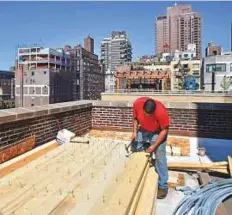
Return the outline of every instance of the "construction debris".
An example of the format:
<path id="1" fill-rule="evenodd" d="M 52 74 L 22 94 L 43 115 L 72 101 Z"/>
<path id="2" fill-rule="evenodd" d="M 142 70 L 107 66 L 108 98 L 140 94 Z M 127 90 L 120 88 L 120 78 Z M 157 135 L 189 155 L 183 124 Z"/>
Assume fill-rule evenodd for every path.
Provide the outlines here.
<path id="1" fill-rule="evenodd" d="M 171 171 L 168 172 L 169 176 L 168 185 L 170 188 L 175 188 L 179 186 L 184 186 L 185 184 L 184 178 L 184 174 L 179 172 Z"/>
<path id="2" fill-rule="evenodd" d="M 168 167 L 169 169 L 184 170 L 190 170 L 192 171 L 203 170 L 217 172 L 231 175 L 232 165 L 232 159 L 229 155 L 228 158 L 228 162 L 224 161 L 220 162 L 204 163 L 200 163 L 186 162 L 168 162 Z"/>

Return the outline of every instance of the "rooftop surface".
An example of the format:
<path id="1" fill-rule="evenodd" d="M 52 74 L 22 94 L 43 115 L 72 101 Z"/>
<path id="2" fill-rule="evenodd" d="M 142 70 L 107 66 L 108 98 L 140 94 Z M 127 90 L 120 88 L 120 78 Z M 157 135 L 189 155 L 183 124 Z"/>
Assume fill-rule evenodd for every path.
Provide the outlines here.
<path id="1" fill-rule="evenodd" d="M 65 214 L 74 214 L 78 212 L 85 214 L 118 214 L 127 209 L 129 203 L 128 199 L 132 198 L 133 191 L 136 187 L 136 183 L 143 167 L 139 166 L 145 161 L 138 152 L 130 157 L 125 156 L 124 144 L 130 139 L 131 132 L 96 131 L 92 130 L 89 134 L 84 135 L 83 140 L 90 139 L 90 144 L 73 143 L 54 146 L 37 157 L 35 154 L 55 144 L 55 141 L 48 143 L 7 162 L 0 165 L 0 172 L 11 166 L 11 170 L 1 178 L 0 191 L 2 197 L 0 211 L 4 214 L 10 214 L 14 212 L 16 214 L 61 214 L 65 207 Z M 153 214 L 162 215 L 170 215 L 183 197 L 183 193 L 177 191 L 173 188 L 170 188 L 167 198 L 163 200 L 154 200 L 156 207 Z M 197 153 L 197 138 L 188 138 L 190 146 L 190 152 L 189 156 L 174 156 L 168 155 L 168 161 L 210 163 L 210 159 L 206 156 L 200 157 Z M 199 185 L 196 177 L 186 173 L 180 173 L 184 175 L 184 185 L 195 187 Z M 11 165 L 20 161 L 25 161 L 24 164 L 13 170 Z M 173 174 L 174 170 L 170 175 L 170 183 L 177 180 Z M 157 183 L 155 180 L 144 182 L 149 183 L 149 187 Z M 170 136 L 170 138 L 183 138 L 178 136 Z M 151 167 L 152 174 L 155 174 L 155 169 Z M 35 159 L 29 157 L 34 155 Z M 120 205 L 117 201 L 121 201 Z"/>

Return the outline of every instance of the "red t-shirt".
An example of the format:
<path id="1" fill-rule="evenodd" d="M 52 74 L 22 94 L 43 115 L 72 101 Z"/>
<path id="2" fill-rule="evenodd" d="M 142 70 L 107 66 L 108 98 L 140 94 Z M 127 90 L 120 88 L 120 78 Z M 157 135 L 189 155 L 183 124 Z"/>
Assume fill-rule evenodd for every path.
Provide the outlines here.
<path id="1" fill-rule="evenodd" d="M 146 116 L 143 110 L 143 106 L 146 100 L 151 98 L 145 97 L 141 97 L 136 100 L 133 105 L 133 118 L 136 118 L 141 128 L 150 132 L 153 132 L 159 129 L 165 128 L 169 126 L 170 125 L 170 121 L 169 116 L 167 110 L 164 105 L 160 102 L 156 100 L 154 100 L 156 104 L 156 109 L 154 113 L 148 116 Z"/>

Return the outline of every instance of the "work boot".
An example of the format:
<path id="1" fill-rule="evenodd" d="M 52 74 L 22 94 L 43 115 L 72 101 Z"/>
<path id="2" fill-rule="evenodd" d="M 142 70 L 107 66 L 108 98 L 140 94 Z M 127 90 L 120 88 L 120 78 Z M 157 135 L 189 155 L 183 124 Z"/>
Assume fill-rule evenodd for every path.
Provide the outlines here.
<path id="1" fill-rule="evenodd" d="M 166 198 L 166 197 L 168 193 L 168 188 L 164 189 L 162 188 L 158 188 L 158 192 L 157 197 L 158 199 L 162 199 Z"/>

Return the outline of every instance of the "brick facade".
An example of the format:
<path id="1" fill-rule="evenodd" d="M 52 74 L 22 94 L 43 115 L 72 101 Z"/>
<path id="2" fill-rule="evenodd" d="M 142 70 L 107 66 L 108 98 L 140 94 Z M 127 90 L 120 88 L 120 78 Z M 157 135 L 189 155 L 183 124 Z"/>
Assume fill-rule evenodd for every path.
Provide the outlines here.
<path id="1" fill-rule="evenodd" d="M 216 108 L 210 104 L 208 105 L 195 105 L 194 109 L 189 109 L 192 107 L 174 108 L 172 107 L 168 108 L 169 115 L 171 119 L 170 134 L 202 137 L 217 138 L 227 138 L 232 139 L 232 110 L 231 105 L 220 105 Z M 93 107 L 92 114 L 92 118 L 93 128 L 128 130 L 132 129 L 132 107 L 122 107 L 102 106 L 98 105 L 98 106 Z"/>
<path id="2" fill-rule="evenodd" d="M 28 119 L 19 120 L 2 124 L 0 127 L 0 150 L 11 147 L 18 142 L 23 139 L 30 136 L 35 135 L 35 145 L 37 146 L 53 140 L 56 136 L 60 125 L 60 128 L 65 128 L 77 134 L 81 134 L 85 133 L 90 129 L 92 125 L 91 118 L 91 106 L 89 107 L 84 107 L 80 109 L 65 111 L 57 113 L 44 115 L 39 117 L 31 117 Z"/>

